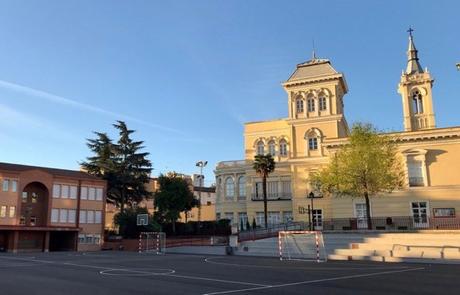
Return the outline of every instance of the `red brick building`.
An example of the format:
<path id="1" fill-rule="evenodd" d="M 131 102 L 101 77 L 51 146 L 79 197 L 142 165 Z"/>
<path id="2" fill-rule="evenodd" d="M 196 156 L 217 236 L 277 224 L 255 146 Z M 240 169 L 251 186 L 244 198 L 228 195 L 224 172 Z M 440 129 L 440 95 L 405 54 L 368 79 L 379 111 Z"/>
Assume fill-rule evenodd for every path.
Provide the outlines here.
<path id="1" fill-rule="evenodd" d="M 102 244 L 104 227 L 106 186 L 105 181 L 80 171 L 76 171 L 5 163 L 0 163 L 0 249 L 11 252 L 26 251 L 58 251 L 73 250 L 84 251 L 99 250 Z"/>

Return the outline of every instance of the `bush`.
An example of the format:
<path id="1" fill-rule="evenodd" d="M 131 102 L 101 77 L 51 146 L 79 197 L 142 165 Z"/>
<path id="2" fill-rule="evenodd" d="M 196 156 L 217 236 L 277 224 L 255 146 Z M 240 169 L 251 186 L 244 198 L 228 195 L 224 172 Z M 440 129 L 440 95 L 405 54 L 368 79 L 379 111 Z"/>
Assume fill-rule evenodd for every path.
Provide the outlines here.
<path id="1" fill-rule="evenodd" d="M 148 214 L 148 210 L 145 208 L 138 208 L 134 209 L 132 208 L 128 208 L 122 213 L 117 213 L 114 218 L 114 223 L 119 229 L 119 235 L 123 236 L 123 238 L 138 238 L 140 233 L 141 232 L 160 231 L 161 229 L 158 223 L 154 221 L 153 216 L 149 214 L 149 224 L 145 226 L 137 226 L 137 214 Z"/>

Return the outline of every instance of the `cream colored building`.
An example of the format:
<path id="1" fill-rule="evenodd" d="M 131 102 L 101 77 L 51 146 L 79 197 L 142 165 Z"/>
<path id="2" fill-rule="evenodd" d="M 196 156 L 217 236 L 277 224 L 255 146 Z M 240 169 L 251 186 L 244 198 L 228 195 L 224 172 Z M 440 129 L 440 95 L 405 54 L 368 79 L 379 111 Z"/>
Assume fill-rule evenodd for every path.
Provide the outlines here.
<path id="1" fill-rule="evenodd" d="M 258 225 L 263 225 L 263 210 L 261 178 L 256 175 L 252 167 L 255 154 L 272 154 L 276 161 L 276 171 L 268 178 L 268 218 L 270 223 L 279 223 L 289 221 L 308 221 L 307 209 L 311 201 L 306 198 L 311 189 L 308 184 L 310 175 L 328 163 L 330 154 L 347 141 L 349 129 L 344 112 L 344 102 L 348 89 L 344 74 L 336 71 L 329 60 L 316 58 L 314 54 L 311 60 L 296 66 L 295 71 L 282 85 L 287 94 L 288 118 L 246 123 L 244 132 L 245 158 L 239 161 L 226 161 L 218 163 L 215 171 L 217 187 L 216 217 L 231 219 L 233 224 L 255 220 Z M 436 128 L 432 94 L 433 78 L 428 70 L 422 70 L 412 36 L 410 34 L 409 41 L 407 68 L 402 74 L 398 88 L 402 100 L 404 131 L 391 134 L 396 136 L 400 152 L 405 161 L 407 187 L 403 190 L 371 198 L 371 217 L 385 219 L 392 216 L 392 222 L 384 222 L 383 226 L 392 225 L 399 228 L 431 227 L 439 223 L 458 223 L 456 216 L 460 210 L 460 127 Z M 317 227 L 322 229 L 328 220 L 337 229 L 353 229 L 367 226 L 365 220 L 366 212 L 363 198 L 347 198 L 325 197 L 315 200 L 313 213 Z"/>

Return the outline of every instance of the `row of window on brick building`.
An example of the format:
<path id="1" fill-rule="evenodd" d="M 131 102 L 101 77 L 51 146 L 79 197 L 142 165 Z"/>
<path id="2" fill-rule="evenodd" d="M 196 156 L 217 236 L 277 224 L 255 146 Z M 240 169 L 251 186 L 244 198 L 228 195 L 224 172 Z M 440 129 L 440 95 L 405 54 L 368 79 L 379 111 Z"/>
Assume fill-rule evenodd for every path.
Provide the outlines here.
<path id="1" fill-rule="evenodd" d="M 51 212 L 51 223 L 63 223 L 76 224 L 76 209 L 59 208 L 53 208 Z M 85 210 L 81 209 L 79 212 L 79 224 L 102 224 L 102 210 Z"/>
<path id="2" fill-rule="evenodd" d="M 53 198 L 72 199 L 77 199 L 78 186 L 67 185 L 55 184 L 53 186 Z M 85 200 L 90 200 L 103 201 L 103 189 L 95 187 L 81 186 L 80 199 Z"/>
<path id="3" fill-rule="evenodd" d="M 78 187 L 71 185 L 53 184 L 53 198 L 60 198 L 67 199 L 65 198 L 73 199 L 77 198 Z M 102 201 L 103 197 L 103 188 L 98 187 L 81 186 L 80 198 L 84 200 L 93 200 Z M 2 182 L 2 192 L 17 192 L 17 180 L 3 179 Z M 27 193 L 23 192 L 22 198 L 27 200 Z M 33 195 L 32 197 L 32 203 L 34 200 Z"/>

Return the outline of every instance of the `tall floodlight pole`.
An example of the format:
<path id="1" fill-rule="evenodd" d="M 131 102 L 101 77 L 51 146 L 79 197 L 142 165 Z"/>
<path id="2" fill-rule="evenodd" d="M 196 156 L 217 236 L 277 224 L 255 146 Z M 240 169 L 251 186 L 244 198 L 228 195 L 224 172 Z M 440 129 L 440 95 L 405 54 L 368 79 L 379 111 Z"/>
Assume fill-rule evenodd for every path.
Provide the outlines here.
<path id="1" fill-rule="evenodd" d="M 207 164 L 209 162 L 205 161 L 198 161 L 196 164 L 197 167 L 200 167 L 199 185 L 198 192 L 198 197 L 199 201 L 198 208 L 198 231 L 200 231 L 201 223 L 201 192 L 203 185 L 204 187 L 203 178 L 203 169 Z"/>

